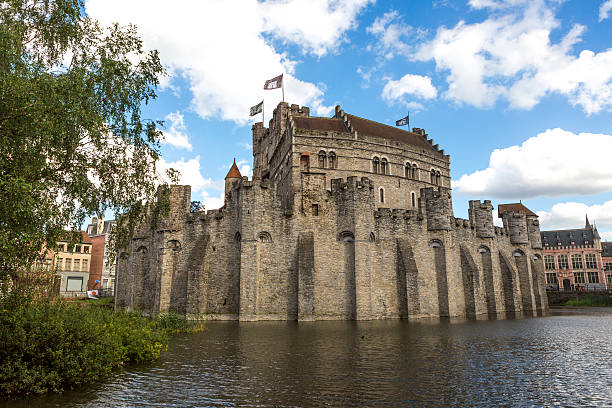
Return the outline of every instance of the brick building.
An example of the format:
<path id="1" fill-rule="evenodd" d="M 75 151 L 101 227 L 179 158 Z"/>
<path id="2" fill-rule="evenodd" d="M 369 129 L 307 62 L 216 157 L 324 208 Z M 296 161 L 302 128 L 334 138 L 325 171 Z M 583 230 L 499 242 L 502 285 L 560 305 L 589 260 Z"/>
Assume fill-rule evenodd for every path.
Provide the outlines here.
<path id="1" fill-rule="evenodd" d="M 226 177 L 226 204 L 219 210 L 190 212 L 191 187 L 174 185 L 170 190 L 170 213 L 155 226 L 141 225 L 127 249 L 118 256 L 115 307 L 155 312 L 172 311 L 200 319 L 274 320 L 412 319 L 443 316 L 481 318 L 522 315 L 529 316 L 542 315 L 548 311 L 538 217 L 523 206 L 509 206 L 499 213 L 505 227 L 494 227 L 491 201 L 469 201 L 469 219 L 453 217 L 450 186 L 450 157 L 419 128 L 406 131 L 345 113 L 338 105 L 332 118 L 310 117 L 308 107 L 279 103 L 267 128 L 261 122 L 253 125 L 253 179 L 248 181 L 234 165 Z"/>
<path id="2" fill-rule="evenodd" d="M 543 247 L 542 253 L 544 258 L 547 288 L 565 290 L 601 290 L 606 288 L 606 282 L 607 278 L 604 273 L 604 263 L 602 255 L 602 244 L 600 236 L 595 226 L 591 225 L 587 216 L 585 227 L 580 229 L 574 229 L 542 231 L 541 236 Z"/>
<path id="3" fill-rule="evenodd" d="M 59 286 L 60 295 L 66 297 L 79 297 L 87 295 L 87 285 L 89 278 L 89 270 L 91 262 L 91 251 L 92 243 L 89 237 L 85 231 L 81 231 L 81 242 L 71 245 L 67 240 L 58 242 L 58 248 L 54 255 L 55 259 L 54 261 L 57 269 L 57 273 L 60 277 L 60 288 Z"/>
<path id="4" fill-rule="evenodd" d="M 92 248 L 90 274 L 88 285 L 89 290 L 96 289 L 113 290 L 115 281 L 116 263 L 108 265 L 108 241 L 109 235 L 115 223 L 114 220 L 105 221 L 103 217 L 97 218 L 94 217 L 91 224 L 87 225 L 87 232 L 92 242 Z"/>

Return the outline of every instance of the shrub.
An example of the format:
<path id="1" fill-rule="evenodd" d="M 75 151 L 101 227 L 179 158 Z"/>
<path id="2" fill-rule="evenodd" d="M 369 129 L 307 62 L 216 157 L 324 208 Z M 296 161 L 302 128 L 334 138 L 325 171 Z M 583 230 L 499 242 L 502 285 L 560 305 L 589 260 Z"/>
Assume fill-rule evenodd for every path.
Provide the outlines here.
<path id="1" fill-rule="evenodd" d="M 166 346 L 170 334 L 195 330 L 188 321 L 171 314 L 151 318 L 136 313 L 118 312 L 102 307 L 88 307 L 80 302 L 71 302 L 63 300 L 32 299 L 20 291 L 13 290 L 8 293 L 4 292 L 0 299 L 0 376 L 0 396 L 4 397 L 62 391 L 97 381 L 108 375 L 114 370 L 127 364 L 148 362 L 157 359 Z"/>
<path id="2" fill-rule="evenodd" d="M 567 306 L 581 306 L 604 307 L 608 307 L 612 306 L 612 294 L 588 294 L 590 295 L 569 300 L 564 304 Z"/>

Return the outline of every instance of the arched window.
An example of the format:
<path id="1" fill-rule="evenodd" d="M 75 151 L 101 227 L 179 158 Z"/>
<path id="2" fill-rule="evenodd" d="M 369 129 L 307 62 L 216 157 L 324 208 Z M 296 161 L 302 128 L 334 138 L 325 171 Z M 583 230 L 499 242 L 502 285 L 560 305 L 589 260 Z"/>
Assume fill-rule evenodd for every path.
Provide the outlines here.
<path id="1" fill-rule="evenodd" d="M 411 195 L 411 201 L 412 207 L 416 207 L 416 196 L 415 192 L 412 192 Z"/>
<path id="2" fill-rule="evenodd" d="M 443 242 L 437 239 L 434 239 L 430 241 L 429 246 L 432 248 L 442 248 L 443 246 Z"/>
<path id="3" fill-rule="evenodd" d="M 241 242 L 241 236 L 240 232 L 236 232 L 234 236 L 234 241 L 237 242 Z"/>
<path id="4" fill-rule="evenodd" d="M 338 236 L 338 240 L 344 242 L 354 242 L 355 240 L 354 235 L 352 232 L 348 231 L 342 231 Z"/>
<path id="5" fill-rule="evenodd" d="M 478 248 L 478 252 L 482 254 L 483 253 L 490 253 L 490 249 L 487 246 L 483 245 Z"/>
<path id="6" fill-rule="evenodd" d="M 375 235 L 372 231 L 369 236 L 369 242 L 375 242 L 376 240 Z"/>
<path id="7" fill-rule="evenodd" d="M 329 167 L 330 169 L 334 169 L 337 168 L 337 157 L 335 153 L 333 152 L 329 152 L 328 157 L 328 161 Z"/>
<path id="8" fill-rule="evenodd" d="M 430 180 L 431 184 L 435 184 L 436 177 L 436 173 L 434 169 L 431 169 L 430 176 Z"/>
<path id="9" fill-rule="evenodd" d="M 412 165 L 412 179 L 417 180 L 419 179 L 418 174 L 418 167 L 414 162 Z"/>
<path id="10" fill-rule="evenodd" d="M 441 176 L 440 171 L 436 171 L 436 183 L 434 184 L 438 185 L 441 185 Z"/>
<path id="11" fill-rule="evenodd" d="M 372 169 L 373 173 L 379 173 L 380 161 L 378 157 L 376 155 L 372 160 Z"/>
<path id="12" fill-rule="evenodd" d="M 318 155 L 318 163 L 320 168 L 325 168 L 326 166 L 326 155 L 325 151 L 321 150 Z"/>
<path id="13" fill-rule="evenodd" d="M 384 192 L 384 188 L 381 187 L 379 190 L 380 202 L 383 203 L 385 202 Z"/>
<path id="14" fill-rule="evenodd" d="M 266 231 L 263 231 L 258 234 L 257 239 L 260 242 L 269 243 L 273 243 L 271 235 Z"/>
<path id="15" fill-rule="evenodd" d="M 405 178 L 410 178 L 411 176 L 411 166 L 409 162 L 408 161 L 405 165 Z"/>
<path id="16" fill-rule="evenodd" d="M 387 174 L 389 173 L 389 169 L 388 162 L 386 158 L 382 158 L 381 161 L 381 173 L 383 174 Z"/>
<path id="17" fill-rule="evenodd" d="M 524 256 L 525 254 L 522 250 L 518 249 L 516 250 L 512 253 L 513 257 L 517 258 L 520 257 Z"/>

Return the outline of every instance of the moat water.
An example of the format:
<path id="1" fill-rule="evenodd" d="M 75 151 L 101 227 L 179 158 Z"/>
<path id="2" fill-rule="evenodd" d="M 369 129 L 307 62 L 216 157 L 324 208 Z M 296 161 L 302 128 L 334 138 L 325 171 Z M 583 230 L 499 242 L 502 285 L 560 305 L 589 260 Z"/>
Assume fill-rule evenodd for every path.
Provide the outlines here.
<path id="1" fill-rule="evenodd" d="M 103 383 L 86 389 L 27 401 L 13 401 L 7 406 L 24 407 L 234 407 L 365 407 L 530 406 L 612 406 L 612 308 L 602 309 L 556 309 L 549 317 L 513 320 L 451 322 L 447 321 L 405 322 L 400 321 L 299 323 L 293 322 L 261 322 L 257 323 L 211 322 L 203 333 L 181 336 L 172 340 L 167 352 L 153 365 L 130 368 L 116 374 Z"/>

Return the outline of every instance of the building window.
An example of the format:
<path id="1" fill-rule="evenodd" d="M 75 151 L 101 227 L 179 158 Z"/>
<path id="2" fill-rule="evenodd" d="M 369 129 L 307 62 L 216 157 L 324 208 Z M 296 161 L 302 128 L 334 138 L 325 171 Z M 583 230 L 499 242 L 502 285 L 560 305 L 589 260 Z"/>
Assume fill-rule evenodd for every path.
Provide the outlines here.
<path id="1" fill-rule="evenodd" d="M 79 271 L 81 270 L 80 267 L 81 266 L 80 261 L 79 259 L 75 259 L 74 262 L 74 269 L 75 271 Z"/>
<path id="2" fill-rule="evenodd" d="M 82 291 L 83 279 L 82 277 L 67 277 L 66 291 L 70 292 L 77 291 Z"/>
<path id="3" fill-rule="evenodd" d="M 89 253 L 89 251 L 90 247 L 88 246 L 84 246 L 84 253 L 87 253 L 85 254 Z"/>
<path id="4" fill-rule="evenodd" d="M 309 172 L 309 165 L 310 155 L 308 154 L 302 154 L 300 158 L 300 161 L 301 171 Z"/>
<path id="5" fill-rule="evenodd" d="M 582 269 L 583 267 L 582 257 L 581 254 L 573 254 L 572 256 L 571 254 L 572 268 L 573 269 Z"/>
<path id="6" fill-rule="evenodd" d="M 319 214 L 319 205 L 317 204 L 312 204 L 312 215 L 314 216 L 318 216 Z"/>
<path id="7" fill-rule="evenodd" d="M 88 260 L 86 259 L 84 259 L 82 263 L 83 271 L 88 271 Z"/>
<path id="8" fill-rule="evenodd" d="M 612 262 L 606 262 L 604 268 L 605 271 L 612 271 Z"/>
<path id="9" fill-rule="evenodd" d="M 585 258 L 586 266 L 587 269 L 597 269 L 597 264 L 596 255 L 594 254 L 585 254 Z"/>
<path id="10" fill-rule="evenodd" d="M 439 171 L 436 171 L 436 183 L 434 184 L 438 185 L 441 185 L 441 175 Z"/>
<path id="11" fill-rule="evenodd" d="M 588 278 L 588 283 L 600 283 L 599 278 L 599 273 L 597 272 L 587 272 Z"/>
<path id="12" fill-rule="evenodd" d="M 405 178 L 410 178 L 411 176 L 411 167 L 410 163 L 406 163 L 405 166 Z"/>
<path id="13" fill-rule="evenodd" d="M 584 272 L 575 272 L 574 275 L 574 283 L 577 284 L 584 284 L 585 282 L 585 277 Z"/>
<path id="14" fill-rule="evenodd" d="M 386 158 L 382 158 L 381 161 L 381 173 L 384 174 L 389 174 L 389 166 L 388 162 Z"/>
<path id="15" fill-rule="evenodd" d="M 72 260 L 70 259 L 66 259 L 65 262 L 65 266 L 64 270 L 68 271 L 72 270 Z"/>
<path id="16" fill-rule="evenodd" d="M 384 188 L 381 187 L 379 191 L 379 194 L 380 202 L 383 203 L 385 202 L 384 192 Z"/>
<path id="17" fill-rule="evenodd" d="M 81 245 L 76 245 L 75 248 L 75 252 L 77 253 L 81 253 Z"/>
<path id="18" fill-rule="evenodd" d="M 545 269 L 548 270 L 554 270 L 555 268 L 554 256 L 550 255 L 545 255 L 544 258 Z"/>
<path id="19" fill-rule="evenodd" d="M 337 167 L 337 157 L 335 153 L 333 152 L 329 152 L 328 157 L 329 168 L 332 169 L 336 169 Z"/>
<path id="20" fill-rule="evenodd" d="M 411 195 L 411 203 L 413 208 L 416 207 L 416 196 L 415 192 L 412 192 Z"/>
<path id="21" fill-rule="evenodd" d="M 372 160 L 372 169 L 373 173 L 379 173 L 380 163 L 380 162 L 379 158 L 375 156 Z"/>
<path id="22" fill-rule="evenodd" d="M 562 255 L 558 255 L 557 260 L 559 269 L 567 269 L 569 268 L 568 257 L 567 255 L 563 254 Z"/>
<path id="23" fill-rule="evenodd" d="M 417 180 L 419 179 L 418 174 L 418 167 L 417 165 L 413 163 L 412 166 L 412 179 Z"/>
<path id="24" fill-rule="evenodd" d="M 553 285 L 557 285 L 558 283 L 557 277 L 556 273 L 546 273 L 546 280 L 547 284 Z"/>
<path id="25" fill-rule="evenodd" d="M 57 258 L 56 261 L 56 267 L 59 269 L 63 268 L 62 267 L 62 263 L 63 259 L 61 258 Z"/>
<path id="26" fill-rule="evenodd" d="M 320 151 L 318 155 L 318 163 L 320 168 L 326 168 L 326 155 L 325 151 Z"/>
<path id="27" fill-rule="evenodd" d="M 608 274 L 607 277 L 607 282 L 608 286 L 612 286 L 612 274 Z"/>
<path id="28" fill-rule="evenodd" d="M 432 169 L 430 173 L 430 180 L 431 184 L 436 184 L 436 170 L 434 169 Z"/>

